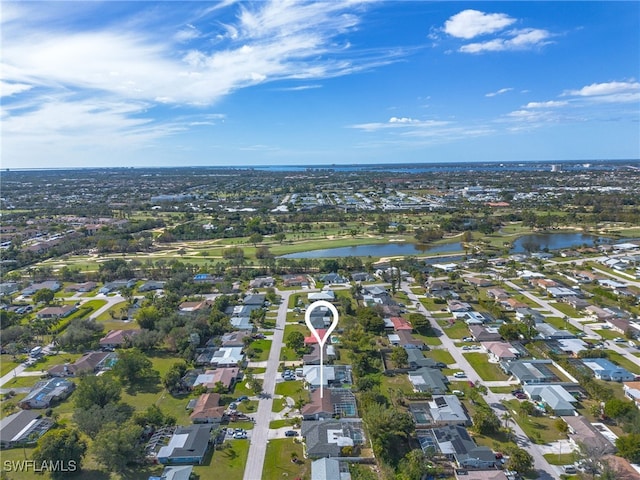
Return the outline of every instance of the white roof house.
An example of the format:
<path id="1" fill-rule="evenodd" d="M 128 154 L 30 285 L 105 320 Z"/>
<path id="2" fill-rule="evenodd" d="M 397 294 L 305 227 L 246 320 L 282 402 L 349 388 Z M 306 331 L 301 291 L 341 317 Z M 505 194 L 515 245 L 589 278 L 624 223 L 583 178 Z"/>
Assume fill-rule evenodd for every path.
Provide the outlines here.
<path id="1" fill-rule="evenodd" d="M 223 347 L 216 351 L 212 356 L 209 363 L 213 365 L 222 366 L 235 366 L 241 364 L 244 358 L 244 355 L 242 351 L 242 347 Z"/>

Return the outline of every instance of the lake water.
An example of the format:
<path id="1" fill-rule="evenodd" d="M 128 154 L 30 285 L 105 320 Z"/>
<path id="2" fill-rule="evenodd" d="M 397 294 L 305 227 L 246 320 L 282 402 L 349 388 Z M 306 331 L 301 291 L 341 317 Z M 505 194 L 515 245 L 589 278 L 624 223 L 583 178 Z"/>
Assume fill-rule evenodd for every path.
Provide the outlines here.
<path id="1" fill-rule="evenodd" d="M 461 251 L 462 247 L 459 242 L 455 243 L 435 246 L 429 246 L 403 242 L 401 243 L 393 243 L 369 245 L 364 245 L 316 250 L 283 255 L 282 258 L 290 258 L 294 259 L 305 258 L 319 258 L 350 257 L 378 257 L 395 256 L 428 255 L 442 253 L 453 253 Z"/>
<path id="2" fill-rule="evenodd" d="M 594 246 L 594 240 L 597 240 L 599 244 L 611 243 L 611 239 L 592 235 L 577 233 L 552 233 L 548 234 L 532 234 L 519 237 L 514 243 L 510 253 L 526 253 L 527 251 L 534 252 L 540 251 L 545 249 L 552 250 L 580 247 L 586 245 L 591 247 Z"/>
<path id="3" fill-rule="evenodd" d="M 435 246 L 422 245 L 401 242 L 403 243 L 393 243 L 357 246 L 315 250 L 284 255 L 281 257 L 294 259 L 309 258 L 364 257 L 381 257 L 431 255 L 443 253 L 457 253 L 464 250 L 460 242 Z M 599 237 L 591 235 L 578 233 L 551 233 L 547 234 L 534 234 L 522 236 L 514 242 L 510 253 L 526 253 L 527 249 L 532 252 L 540 251 L 546 248 L 552 250 L 580 247 L 584 245 L 593 246 L 595 238 L 601 244 L 611 243 L 611 239 L 604 237 Z"/>

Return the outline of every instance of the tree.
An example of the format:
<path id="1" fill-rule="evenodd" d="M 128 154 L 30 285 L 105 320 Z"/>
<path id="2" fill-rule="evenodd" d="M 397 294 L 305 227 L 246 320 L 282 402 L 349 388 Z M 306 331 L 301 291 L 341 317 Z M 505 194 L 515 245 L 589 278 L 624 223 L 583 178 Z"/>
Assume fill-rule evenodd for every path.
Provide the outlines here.
<path id="1" fill-rule="evenodd" d="M 46 433 L 38 442 L 38 447 L 34 450 L 32 458 L 38 465 L 47 464 L 50 462 L 60 467 L 50 471 L 51 477 L 55 479 L 62 478 L 66 478 L 70 472 L 80 472 L 82 460 L 86 452 L 87 445 L 76 430 L 64 429 L 54 429 Z"/>
<path id="2" fill-rule="evenodd" d="M 297 331 L 291 331 L 287 336 L 286 343 L 287 347 L 297 352 L 303 351 L 304 347 L 304 336 L 301 332 Z"/>
<path id="3" fill-rule="evenodd" d="M 112 370 L 113 374 L 120 379 L 121 382 L 131 385 L 141 379 L 149 376 L 153 372 L 152 367 L 152 362 L 139 350 L 135 349 L 119 350 L 118 359 Z"/>
<path id="4" fill-rule="evenodd" d="M 618 450 L 618 454 L 632 463 L 640 463 L 640 433 L 632 433 L 628 435 L 617 437 L 615 444 Z"/>
<path id="5" fill-rule="evenodd" d="M 102 464 L 116 471 L 121 472 L 128 464 L 136 462 L 140 460 L 144 457 L 144 451 L 141 442 L 141 437 L 143 433 L 143 428 L 135 423 L 128 422 L 124 424 L 108 423 L 104 427 L 96 437 L 93 448 L 96 459 Z"/>
<path id="6" fill-rule="evenodd" d="M 170 392 L 179 391 L 182 387 L 182 379 L 186 372 L 187 366 L 185 362 L 175 362 L 171 367 L 165 374 L 162 380 L 164 387 Z"/>
<path id="7" fill-rule="evenodd" d="M 565 435 L 567 434 L 569 430 L 569 426 L 568 425 L 562 418 L 557 418 L 554 423 L 555 428 L 562 434 Z"/>
<path id="8" fill-rule="evenodd" d="M 255 246 L 260 243 L 262 243 L 263 239 L 264 238 L 262 234 L 256 232 L 256 233 L 251 234 L 249 238 L 249 242 Z"/>
<path id="9" fill-rule="evenodd" d="M 109 375 L 102 375 L 100 376 L 90 376 L 82 377 L 74 393 L 75 403 L 76 408 L 89 410 L 93 405 L 97 405 L 102 408 L 109 403 L 120 401 L 122 387 Z"/>
<path id="10" fill-rule="evenodd" d="M 127 421 L 133 415 L 133 407 L 124 403 L 115 403 L 111 402 L 103 407 L 94 404 L 88 409 L 76 409 L 73 414 L 73 419 L 76 423 L 81 431 L 93 438 L 102 428 L 106 423 L 111 422 L 121 424 Z"/>
<path id="11" fill-rule="evenodd" d="M 524 417 L 528 415 L 533 415 L 535 411 L 535 405 L 531 402 L 527 400 L 524 401 L 519 404 L 519 414 Z"/>
<path id="12" fill-rule="evenodd" d="M 408 366 L 408 354 L 406 350 L 402 347 L 393 347 L 390 357 L 391 360 L 397 368 L 404 368 Z"/>
<path id="13" fill-rule="evenodd" d="M 54 300 L 55 294 L 52 290 L 45 288 L 39 290 L 33 295 L 33 299 L 34 303 L 38 303 L 42 302 L 48 305 Z"/>
<path id="14" fill-rule="evenodd" d="M 415 330 L 422 333 L 431 328 L 431 324 L 429 320 L 425 315 L 418 313 L 412 313 L 408 315 L 408 319 L 411 324 Z"/>
<path id="15" fill-rule="evenodd" d="M 431 463 L 428 456 L 423 451 L 418 449 L 414 449 L 407 453 L 403 459 L 399 462 L 399 475 L 397 476 L 397 480 L 422 480 L 426 475 L 435 473 L 435 467 Z"/>
<path id="16" fill-rule="evenodd" d="M 148 306 L 142 307 L 137 311 L 135 318 L 139 325 L 143 329 L 150 330 L 154 329 L 156 324 L 161 318 L 161 314 L 157 307 L 152 305 Z"/>
<path id="17" fill-rule="evenodd" d="M 479 433 L 484 435 L 498 432 L 500 429 L 500 420 L 492 410 L 488 408 L 478 408 L 473 416 L 473 428 Z"/>
<path id="18" fill-rule="evenodd" d="M 510 455 L 506 465 L 508 469 L 518 472 L 520 474 L 525 474 L 530 471 L 533 467 L 534 463 L 533 457 L 525 450 L 521 448 L 517 447 L 513 447 L 509 453 Z"/>
<path id="19" fill-rule="evenodd" d="M 605 403 L 604 408 L 604 414 L 608 417 L 615 419 L 619 419 L 626 416 L 630 413 L 635 411 L 636 408 L 633 402 L 619 399 L 615 398 L 612 398 Z"/>

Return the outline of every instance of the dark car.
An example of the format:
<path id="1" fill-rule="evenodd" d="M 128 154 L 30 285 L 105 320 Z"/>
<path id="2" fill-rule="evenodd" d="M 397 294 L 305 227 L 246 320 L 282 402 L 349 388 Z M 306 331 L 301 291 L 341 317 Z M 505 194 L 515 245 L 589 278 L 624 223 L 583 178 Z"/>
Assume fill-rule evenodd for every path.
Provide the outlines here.
<path id="1" fill-rule="evenodd" d="M 241 396 L 236 399 L 236 402 L 239 403 L 246 400 L 249 400 L 249 397 L 245 395 L 246 396 Z"/>
<path id="2" fill-rule="evenodd" d="M 298 435 L 298 432 L 293 430 L 289 430 L 285 431 L 285 436 L 289 437 L 293 437 Z"/>

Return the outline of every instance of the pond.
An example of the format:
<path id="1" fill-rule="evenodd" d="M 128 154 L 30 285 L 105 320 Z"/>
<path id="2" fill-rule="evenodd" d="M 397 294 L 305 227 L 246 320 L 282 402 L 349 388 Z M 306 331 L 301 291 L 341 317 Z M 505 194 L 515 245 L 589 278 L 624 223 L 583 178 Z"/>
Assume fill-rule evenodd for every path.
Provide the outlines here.
<path id="1" fill-rule="evenodd" d="M 590 247 L 594 247 L 594 241 L 600 244 L 606 244 L 611 242 L 610 238 L 578 233 L 549 233 L 547 234 L 532 234 L 519 237 L 513 244 L 510 253 L 522 253 L 542 251 L 546 249 L 553 250 L 581 247 L 585 245 Z"/>
<path id="2" fill-rule="evenodd" d="M 308 258 L 361 257 L 378 257 L 395 256 L 428 255 L 442 253 L 448 253 L 459 252 L 463 250 L 462 246 L 459 242 L 434 246 L 422 245 L 410 243 L 399 242 L 386 244 L 364 245 L 316 250 L 294 253 L 281 256 L 281 258 L 289 258 L 293 259 Z"/>
<path id="3" fill-rule="evenodd" d="M 309 258 L 366 257 L 383 257 L 429 255 L 444 253 L 458 253 L 464 251 L 460 242 L 433 246 L 402 242 L 394 243 L 354 246 L 315 250 L 289 254 L 279 257 L 292 259 Z M 514 242 L 510 253 L 521 253 L 541 251 L 545 249 L 552 250 L 580 247 L 584 245 L 593 246 L 595 240 L 599 244 L 607 244 L 613 242 L 610 238 L 578 233 L 549 233 L 545 234 L 531 234 L 520 237 Z"/>

